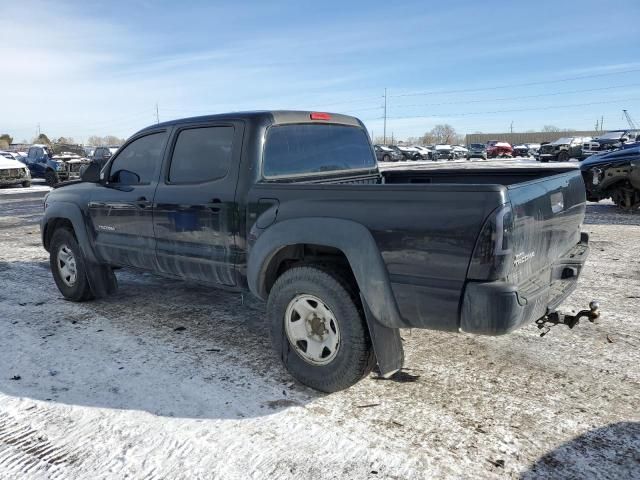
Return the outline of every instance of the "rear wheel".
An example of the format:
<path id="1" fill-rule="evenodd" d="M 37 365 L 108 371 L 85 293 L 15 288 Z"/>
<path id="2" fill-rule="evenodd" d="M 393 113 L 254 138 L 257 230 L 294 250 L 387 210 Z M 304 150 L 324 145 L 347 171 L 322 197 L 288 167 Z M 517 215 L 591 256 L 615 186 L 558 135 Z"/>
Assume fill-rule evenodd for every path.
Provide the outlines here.
<path id="1" fill-rule="evenodd" d="M 48 170 L 45 174 L 45 181 L 47 185 L 52 187 L 59 183 L 60 182 L 59 177 L 56 172 L 52 170 Z"/>
<path id="2" fill-rule="evenodd" d="M 273 346 L 291 375 L 306 386 L 325 392 L 335 392 L 354 385 L 371 371 L 376 361 L 361 306 L 355 292 L 343 278 L 335 272 L 316 266 L 292 267 L 279 277 L 269 295 L 267 312 Z"/>
<path id="3" fill-rule="evenodd" d="M 77 302 L 83 301 L 92 298 L 92 294 L 87 279 L 85 261 L 79 246 L 72 232 L 65 228 L 59 228 L 54 232 L 49 249 L 50 253 L 50 265 L 54 280 L 58 288 L 66 299 Z"/>

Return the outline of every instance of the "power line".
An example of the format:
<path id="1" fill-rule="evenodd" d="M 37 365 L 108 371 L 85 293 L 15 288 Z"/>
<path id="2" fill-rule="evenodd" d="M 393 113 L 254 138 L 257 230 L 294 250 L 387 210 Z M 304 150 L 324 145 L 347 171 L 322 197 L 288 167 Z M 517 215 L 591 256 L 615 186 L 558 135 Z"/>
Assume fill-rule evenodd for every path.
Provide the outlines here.
<path id="1" fill-rule="evenodd" d="M 393 95 L 392 97 L 397 97 L 420 96 L 446 94 L 496 90 L 506 88 L 540 85 L 544 84 L 565 82 L 577 80 L 602 77 L 629 73 L 640 72 L 640 68 L 636 69 L 587 75 L 571 77 L 561 79 L 522 83 L 512 84 L 506 84 L 497 86 L 468 89 L 463 89 L 439 91 L 429 91 L 415 92 Z"/>
<path id="2" fill-rule="evenodd" d="M 495 98 L 476 100 L 470 100 L 421 104 L 395 105 L 395 107 L 423 107 L 464 104 L 503 101 L 525 99 L 572 94 L 608 90 L 619 88 L 633 87 L 640 86 L 640 83 L 635 83 L 633 84 L 629 84 L 578 90 L 570 90 L 559 92 L 541 94 L 507 97 Z"/>
<path id="3" fill-rule="evenodd" d="M 557 105 L 541 107 L 525 108 L 510 109 L 479 112 L 472 112 L 452 114 L 441 114 L 419 115 L 388 117 L 392 119 L 426 118 L 439 117 L 460 117 L 476 115 L 484 115 L 502 113 L 507 113 L 531 111 L 546 110 L 567 108 L 587 106 L 607 104 L 618 102 L 635 101 L 640 100 L 640 97 L 631 98 L 612 99 L 605 101 L 582 103 L 575 104 Z"/>

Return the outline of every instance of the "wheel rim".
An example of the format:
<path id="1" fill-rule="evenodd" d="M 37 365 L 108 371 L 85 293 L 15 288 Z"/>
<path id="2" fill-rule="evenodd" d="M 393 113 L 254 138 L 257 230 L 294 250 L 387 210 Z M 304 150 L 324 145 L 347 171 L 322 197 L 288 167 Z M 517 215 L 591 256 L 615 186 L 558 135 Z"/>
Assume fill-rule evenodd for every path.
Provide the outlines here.
<path id="1" fill-rule="evenodd" d="M 300 357 L 306 362 L 312 365 L 325 365 L 333 361 L 337 354 L 340 346 L 340 332 L 338 322 L 330 309 L 316 296 L 305 294 L 298 294 L 289 304 L 285 313 L 285 331 L 289 342 Z"/>
<path id="2" fill-rule="evenodd" d="M 77 269 L 75 256 L 70 248 L 66 244 L 59 247 L 57 255 L 57 267 L 61 278 L 65 285 L 71 287 L 75 285 L 77 278 Z"/>

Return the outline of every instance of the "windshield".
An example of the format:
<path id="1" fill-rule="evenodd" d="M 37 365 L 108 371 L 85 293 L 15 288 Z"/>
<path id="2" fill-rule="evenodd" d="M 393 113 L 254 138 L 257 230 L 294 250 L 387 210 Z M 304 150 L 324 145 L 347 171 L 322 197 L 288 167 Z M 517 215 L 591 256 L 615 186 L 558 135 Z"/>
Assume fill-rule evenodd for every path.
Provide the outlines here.
<path id="1" fill-rule="evenodd" d="M 556 144 L 569 144 L 572 142 L 573 138 L 574 137 L 563 137 L 559 139 L 551 143 L 558 145 Z"/>
<path id="2" fill-rule="evenodd" d="M 615 131 L 611 131 L 613 132 L 608 132 L 598 137 L 600 139 L 614 139 L 616 140 L 621 138 L 625 132 Z"/>
<path id="3" fill-rule="evenodd" d="M 475 149 L 484 149 L 485 147 L 485 145 L 483 144 L 475 143 L 470 145 L 470 148 Z"/>
<path id="4" fill-rule="evenodd" d="M 293 124 L 287 125 L 273 126 L 268 130 L 266 144 L 263 157 L 263 172 L 266 177 L 273 177 L 291 175 L 305 175 L 324 172 L 361 169 L 375 169 L 377 164 L 370 145 L 366 132 L 360 128 L 351 126 L 324 124 Z"/>

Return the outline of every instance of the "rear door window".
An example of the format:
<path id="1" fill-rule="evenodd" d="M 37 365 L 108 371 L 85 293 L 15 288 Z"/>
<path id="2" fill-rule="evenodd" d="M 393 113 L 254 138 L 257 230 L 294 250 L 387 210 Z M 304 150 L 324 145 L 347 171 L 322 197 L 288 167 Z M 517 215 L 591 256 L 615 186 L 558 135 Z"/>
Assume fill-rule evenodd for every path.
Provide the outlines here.
<path id="1" fill-rule="evenodd" d="M 348 170 L 375 169 L 377 164 L 366 133 L 362 128 L 342 125 L 312 124 L 273 125 L 268 131 L 263 158 L 263 173 L 265 177 L 291 176 Z"/>
<path id="2" fill-rule="evenodd" d="M 185 129 L 179 132 L 173 152 L 169 174 L 169 183 L 201 183 L 223 178 L 227 175 L 231 164 L 234 132 L 234 126 L 214 126 Z"/>

